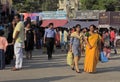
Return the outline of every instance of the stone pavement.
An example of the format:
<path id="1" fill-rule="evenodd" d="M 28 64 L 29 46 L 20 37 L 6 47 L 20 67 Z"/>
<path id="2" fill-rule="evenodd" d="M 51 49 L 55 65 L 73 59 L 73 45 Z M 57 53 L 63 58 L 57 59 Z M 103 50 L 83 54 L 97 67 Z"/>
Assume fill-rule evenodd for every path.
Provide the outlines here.
<path id="1" fill-rule="evenodd" d="M 74 71 L 71 70 L 69 66 L 66 65 L 66 55 L 64 51 L 58 50 L 54 53 L 53 58 L 52 60 L 47 60 L 47 55 L 41 53 L 41 50 L 35 50 L 33 54 L 34 54 L 33 58 L 32 60 L 28 60 L 24 59 L 24 65 L 23 63 L 24 68 L 20 71 L 11 71 L 11 66 L 13 65 L 7 66 L 5 70 L 0 70 L 0 82 L 120 82 L 120 55 L 112 55 L 112 59 L 109 62 L 105 63 L 98 63 L 97 68 L 97 73 L 95 74 L 90 74 L 83 72 L 79 74 L 78 74 Z M 80 63 L 80 69 L 83 69 L 83 65 L 84 57 L 83 55 L 82 57 L 79 63 Z"/>

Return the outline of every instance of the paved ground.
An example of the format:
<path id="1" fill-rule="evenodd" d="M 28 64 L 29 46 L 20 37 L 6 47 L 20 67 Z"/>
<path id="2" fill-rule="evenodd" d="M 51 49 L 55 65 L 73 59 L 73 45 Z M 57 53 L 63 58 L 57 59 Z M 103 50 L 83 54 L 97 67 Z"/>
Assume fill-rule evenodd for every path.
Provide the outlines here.
<path id="1" fill-rule="evenodd" d="M 66 65 L 66 54 L 60 50 L 56 50 L 58 51 L 54 53 L 53 60 L 47 60 L 47 55 L 43 54 L 42 54 L 40 50 L 35 50 L 34 52 L 34 56 L 32 60 L 28 60 L 24 59 L 24 69 L 20 71 L 16 71 L 16 72 L 11 71 L 11 66 L 13 65 L 7 66 L 5 70 L 0 70 L 0 82 L 120 82 L 120 55 L 113 55 L 111 60 L 107 63 L 99 63 L 97 67 L 97 71 L 98 70 L 96 74 L 90 74 L 83 72 L 81 74 L 77 74 L 76 72 L 71 70 L 69 66 Z M 84 55 L 80 61 L 80 68 L 83 69 L 83 65 Z"/>

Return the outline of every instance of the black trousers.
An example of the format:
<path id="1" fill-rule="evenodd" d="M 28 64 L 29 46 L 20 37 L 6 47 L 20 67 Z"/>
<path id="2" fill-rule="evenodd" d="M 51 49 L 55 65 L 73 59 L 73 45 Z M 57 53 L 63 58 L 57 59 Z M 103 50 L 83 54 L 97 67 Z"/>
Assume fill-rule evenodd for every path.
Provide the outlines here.
<path id="1" fill-rule="evenodd" d="M 51 59 L 52 58 L 52 54 L 54 46 L 54 38 L 46 38 L 46 45 L 47 49 L 48 59 Z"/>
<path id="2" fill-rule="evenodd" d="M 114 45 L 114 41 L 112 41 L 110 42 L 111 48 L 115 49 L 114 50 L 114 53 L 117 54 L 116 46 Z"/>
<path id="3" fill-rule="evenodd" d="M 114 41 L 110 41 L 110 44 L 111 48 L 114 48 Z"/>
<path id="4" fill-rule="evenodd" d="M 6 65 L 11 63 L 11 60 L 13 60 L 14 52 L 14 46 L 12 45 L 11 45 L 7 46 L 7 47 L 5 55 L 5 61 Z"/>

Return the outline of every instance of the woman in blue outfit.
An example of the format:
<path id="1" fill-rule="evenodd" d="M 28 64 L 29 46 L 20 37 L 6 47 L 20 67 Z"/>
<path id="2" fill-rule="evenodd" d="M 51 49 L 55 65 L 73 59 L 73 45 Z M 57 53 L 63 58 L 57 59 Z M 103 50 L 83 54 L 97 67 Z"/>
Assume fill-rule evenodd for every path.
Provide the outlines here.
<path id="1" fill-rule="evenodd" d="M 70 45 L 70 52 L 71 50 L 74 56 L 74 63 L 73 67 L 72 68 L 74 71 L 74 64 L 75 65 L 76 72 L 79 73 L 80 73 L 80 72 L 79 68 L 78 63 L 80 59 L 81 54 L 80 53 L 80 29 L 81 27 L 78 23 L 75 28 L 76 31 L 71 34 Z"/>

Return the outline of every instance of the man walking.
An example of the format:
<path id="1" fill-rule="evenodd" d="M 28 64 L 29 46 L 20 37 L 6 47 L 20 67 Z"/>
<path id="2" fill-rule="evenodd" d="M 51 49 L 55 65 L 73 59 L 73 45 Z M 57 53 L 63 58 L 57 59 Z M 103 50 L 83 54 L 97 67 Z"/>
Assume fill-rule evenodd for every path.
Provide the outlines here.
<path id="1" fill-rule="evenodd" d="M 54 24 L 53 26 L 53 23 L 51 23 L 48 25 L 48 29 L 45 30 L 44 39 L 44 44 L 46 44 L 48 57 L 48 60 L 52 59 L 52 54 L 54 46 L 55 38 L 55 32 L 53 28 Z"/>
<path id="2" fill-rule="evenodd" d="M 14 51 L 15 57 L 16 57 L 15 66 L 12 70 L 12 71 L 16 71 L 22 69 L 23 55 L 22 49 L 24 40 L 24 23 L 21 21 L 20 20 L 21 16 L 18 14 L 17 13 L 14 17 L 16 24 L 17 24 L 14 30 L 13 35 Z"/>

